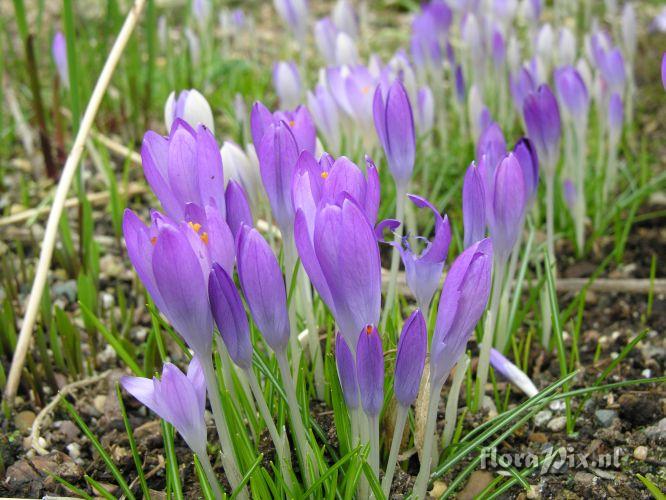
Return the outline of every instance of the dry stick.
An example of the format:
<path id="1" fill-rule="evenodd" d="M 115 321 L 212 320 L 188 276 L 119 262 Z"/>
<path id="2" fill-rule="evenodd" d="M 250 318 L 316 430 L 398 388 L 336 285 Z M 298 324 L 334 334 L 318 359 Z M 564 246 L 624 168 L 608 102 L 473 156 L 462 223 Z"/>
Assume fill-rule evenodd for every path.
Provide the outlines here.
<path id="1" fill-rule="evenodd" d="M 8 378 L 4 397 L 11 405 L 17 390 L 21 373 L 29 347 L 33 329 L 38 312 L 54 248 L 59 223 L 69 189 L 84 149 L 85 143 L 102 100 L 118 62 L 136 25 L 146 0 L 135 0 L 106 61 L 87 106 L 73 145 L 64 167 L 56 192 L 52 208 L 49 217 L 31 292 Z"/>

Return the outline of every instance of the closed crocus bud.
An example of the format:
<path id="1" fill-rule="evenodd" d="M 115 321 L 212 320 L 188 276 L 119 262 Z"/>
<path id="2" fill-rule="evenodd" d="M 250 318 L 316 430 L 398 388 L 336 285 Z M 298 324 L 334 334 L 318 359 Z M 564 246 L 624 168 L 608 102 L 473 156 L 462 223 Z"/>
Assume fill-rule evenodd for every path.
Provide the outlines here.
<path id="1" fill-rule="evenodd" d="M 536 51 L 541 60 L 549 66 L 552 60 L 554 44 L 554 33 L 550 23 L 545 23 L 540 29 L 537 36 L 536 45 Z"/>
<path id="2" fill-rule="evenodd" d="M 621 133 L 623 121 L 623 104 L 621 96 L 617 93 L 613 93 L 609 99 L 608 110 L 608 124 L 611 141 L 616 143 Z"/>
<path id="3" fill-rule="evenodd" d="M 281 61 L 273 65 L 273 84 L 279 99 L 281 108 L 286 108 L 290 109 L 296 107 L 300 103 L 302 92 L 302 87 L 300 75 L 297 67 L 293 61 L 286 62 Z"/>
<path id="4" fill-rule="evenodd" d="M 461 104 L 465 102 L 465 97 L 466 93 L 465 82 L 462 67 L 461 65 L 456 65 L 455 74 L 455 94 L 458 101 Z"/>
<path id="5" fill-rule="evenodd" d="M 189 365 L 186 376 L 176 366 L 170 363 L 164 363 L 161 379 L 125 376 L 120 378 L 120 383 L 124 389 L 161 418 L 172 424 L 181 435 L 191 450 L 200 455 L 206 453 L 207 436 L 204 416 L 206 396 L 206 386 L 203 371 L 198 357 L 194 356 Z"/>
<path id="6" fill-rule="evenodd" d="M 316 22 L 314 28 L 314 34 L 316 46 L 326 62 L 331 65 L 336 63 L 336 45 L 337 29 L 329 17 L 325 17 Z"/>
<path id="7" fill-rule="evenodd" d="M 495 349 L 491 347 L 490 354 L 490 363 L 496 371 L 513 384 L 529 397 L 531 397 L 537 394 L 538 390 L 532 381 L 524 372 Z"/>
<path id="8" fill-rule="evenodd" d="M 536 151 L 532 143 L 529 139 L 524 137 L 517 142 L 514 148 L 513 153 L 520 165 L 523 174 L 523 178 L 526 196 L 526 207 L 531 207 L 537 192 L 539 180 L 539 163 Z"/>
<path id="9" fill-rule="evenodd" d="M 69 89 L 69 76 L 67 55 L 66 48 L 66 39 L 62 32 L 57 31 L 53 38 L 52 47 L 52 55 L 60 80 L 65 88 Z"/>
<path id="10" fill-rule="evenodd" d="M 289 127 L 283 121 L 275 125 L 270 125 L 268 131 L 262 139 L 258 152 L 261 176 L 266 193 L 269 200 L 272 212 L 280 228 L 288 234 L 292 225 L 294 216 L 291 198 L 291 183 L 296 162 L 299 154 L 296 141 Z"/>
<path id="11" fill-rule="evenodd" d="M 417 103 L 416 124 L 419 135 L 427 135 L 433 129 L 434 123 L 434 111 L 435 107 L 434 98 L 432 92 L 428 86 L 420 88 L 417 95 Z"/>
<path id="12" fill-rule="evenodd" d="M 338 107 L 333 97 L 324 85 L 320 84 L 316 86 L 314 93 L 308 92 L 307 98 L 308 102 L 308 107 L 312 115 L 316 125 L 326 142 L 329 150 L 335 153 L 339 151 L 341 139 Z"/>
<path id="13" fill-rule="evenodd" d="M 506 57 L 506 51 L 505 40 L 500 30 L 496 29 L 493 32 L 491 43 L 492 47 L 492 53 L 493 61 L 495 68 L 501 68 L 504 64 Z"/>
<path id="14" fill-rule="evenodd" d="M 571 180 L 572 179 L 565 179 L 563 183 L 563 192 L 565 201 L 569 211 L 573 214 L 575 213 L 574 208 L 576 204 L 577 196 L 576 188 Z"/>
<path id="15" fill-rule="evenodd" d="M 146 179 L 168 216 L 175 220 L 182 220 L 187 202 L 203 206 L 213 202 L 224 215 L 224 181 L 221 156 L 216 141 L 210 130 L 202 125 L 197 126 L 196 130 L 191 128 L 185 121 L 177 119 L 172 127 L 169 137 L 164 137 L 153 131 L 147 131 L 142 142 L 141 153 L 143 169 Z"/>
<path id="16" fill-rule="evenodd" d="M 308 8 L 306 0 L 274 0 L 274 4 L 277 11 L 283 21 L 289 28 L 292 32 L 294 36 L 300 43 L 304 42 L 308 21 Z"/>
<path id="17" fill-rule="evenodd" d="M 417 309 L 410 316 L 405 323 L 398 341 L 394 377 L 394 393 L 400 405 L 407 408 L 413 403 L 417 396 L 423 372 L 428 341 L 426 324 L 421 310 Z"/>
<path id="18" fill-rule="evenodd" d="M 444 264 L 447 256 L 451 238 L 451 231 L 449 222 L 447 217 L 442 217 L 437 208 L 424 198 L 409 193 L 408 197 L 418 208 L 428 208 L 432 213 L 435 219 L 434 236 L 431 242 L 424 238 L 427 244 L 421 253 L 414 253 L 408 242 L 408 238 L 404 238 L 398 247 L 405 267 L 407 284 L 414 294 L 420 309 L 427 313 L 433 296 L 438 287 Z"/>
<path id="19" fill-rule="evenodd" d="M 576 58 L 576 41 L 575 36 L 569 28 L 565 27 L 560 29 L 559 36 L 559 43 L 558 60 L 560 65 L 573 65 Z"/>
<path id="20" fill-rule="evenodd" d="M 431 344 L 430 359 L 430 366 L 433 388 L 443 383 L 451 370 L 465 350 L 466 345 L 486 307 L 491 287 L 492 255 L 493 250 L 490 239 L 485 239 L 474 244 L 464 251 L 453 263 L 447 274 L 442 290 L 434 333 Z"/>
<path id="21" fill-rule="evenodd" d="M 172 126 L 175 120 L 179 118 L 187 122 L 191 127 L 195 127 L 200 124 L 214 132 L 214 121 L 211 108 L 204 96 L 195 89 L 182 90 L 176 97 L 176 92 L 171 92 L 165 104 L 164 117 L 167 131 L 171 131 Z"/>
<path id="22" fill-rule="evenodd" d="M 338 375 L 344 399 L 348 408 L 352 410 L 358 408 L 359 403 L 358 396 L 358 387 L 356 374 L 355 357 L 352 353 L 343 336 L 339 332 L 336 334 L 335 349 L 335 356 Z"/>
<path id="23" fill-rule="evenodd" d="M 336 46 L 335 53 L 336 55 L 335 60 L 338 65 L 355 65 L 359 63 L 359 59 L 358 50 L 354 41 L 346 32 L 339 32 L 336 36 Z"/>
<path id="24" fill-rule="evenodd" d="M 238 233 L 238 231 L 243 224 L 245 224 L 251 227 L 254 225 L 252 213 L 244 189 L 237 181 L 230 180 L 225 191 L 225 199 L 227 210 L 227 222 L 231 232 L 235 237 Z"/>
<path id="25" fill-rule="evenodd" d="M 624 59 L 619 48 L 616 47 L 612 49 L 604 52 L 603 53 L 598 62 L 603 78 L 611 92 L 622 92 L 626 77 Z"/>
<path id="26" fill-rule="evenodd" d="M 285 285 L 279 264 L 269 245 L 257 230 L 245 225 L 239 230 L 237 248 L 237 263 L 239 280 L 254 321 L 266 342 L 274 352 L 281 352 L 286 348 L 289 338 L 290 328 L 287 307 Z"/>
<path id="27" fill-rule="evenodd" d="M 400 80 L 396 80 L 389 89 L 385 100 L 379 87 L 375 92 L 373 108 L 375 127 L 388 161 L 389 168 L 397 185 L 406 186 L 412 175 L 415 157 L 415 136 L 413 115 L 411 105 L 406 91 Z"/>
<path id="28" fill-rule="evenodd" d="M 338 30 L 346 33 L 351 37 L 355 39 L 357 38 L 359 29 L 358 19 L 351 3 L 347 0 L 338 0 L 333 8 L 332 17 L 334 25 Z"/>
<path id="29" fill-rule="evenodd" d="M 228 188 L 228 182 L 232 180 L 240 183 L 248 197 L 248 200 L 253 207 L 256 207 L 261 193 L 261 180 L 255 152 L 254 158 L 235 143 L 231 141 L 225 141 L 220 151 L 225 173 L 225 179 Z"/>
<path id="30" fill-rule="evenodd" d="M 487 174 L 492 175 L 496 166 L 503 158 L 506 154 L 507 150 L 506 143 L 501 127 L 496 122 L 492 122 L 482 133 L 477 143 L 476 152 L 476 158 L 480 160 L 485 156 L 486 166 L 489 169 Z"/>
<path id="31" fill-rule="evenodd" d="M 626 3 L 623 8 L 621 22 L 623 45 L 627 56 L 630 61 L 633 60 L 636 52 L 637 38 L 637 25 L 635 9 L 632 3 Z"/>
<path id="32" fill-rule="evenodd" d="M 252 365 L 252 347 L 250 339 L 249 325 L 242 301 L 233 281 L 227 272 L 219 264 L 214 264 L 209 277 L 208 286 L 209 298 L 213 317 L 230 356 L 233 362 L 243 369 L 249 369 Z"/>
<path id="33" fill-rule="evenodd" d="M 530 92 L 535 91 L 537 87 L 534 79 L 529 69 L 525 67 L 523 67 L 515 74 L 510 75 L 510 89 L 515 107 L 518 111 L 522 112 L 524 100 Z"/>
<path id="34" fill-rule="evenodd" d="M 356 366 L 361 403 L 364 411 L 369 417 L 377 417 L 381 410 L 383 403 L 384 369 L 384 363 L 382 345 L 381 339 L 376 328 L 371 325 L 367 325 L 359 334 L 358 342 L 356 352 Z"/>
<path id="35" fill-rule="evenodd" d="M 310 234 L 305 214 L 300 209 L 296 214 L 294 232 L 296 246 L 304 268 L 319 294 L 332 311 L 339 329 L 349 345 L 356 345 L 360 331 L 366 324 L 377 324 L 379 320 L 381 300 L 381 265 L 378 245 L 373 228 L 360 206 L 348 196 L 339 196 L 336 202 L 324 202 L 319 204 L 314 220 L 314 231 Z"/>
<path id="36" fill-rule="evenodd" d="M 467 248 L 484 238 L 486 230 L 485 183 L 481 173 L 476 165 L 473 161 L 468 168 L 464 178 L 462 197 L 463 222 L 464 226 L 464 247 Z"/>
<path id="37" fill-rule="evenodd" d="M 490 203 L 488 212 L 490 233 L 492 237 L 494 252 L 501 261 L 507 260 L 517 241 L 525 212 L 526 202 L 526 193 L 521 165 L 513 154 L 509 153 L 498 166 L 494 174 L 493 187 L 488 199 Z"/>
<path id="38" fill-rule="evenodd" d="M 561 103 L 563 104 L 563 108 L 569 116 L 573 118 L 578 126 L 585 126 L 589 110 L 590 101 L 588 91 L 582 78 L 576 69 L 571 66 L 566 66 L 555 71 L 554 76 L 556 90 Z"/>
<path id="39" fill-rule="evenodd" d="M 576 63 L 575 67 L 584 83 L 587 89 L 591 89 L 593 85 L 593 79 L 591 70 L 589 65 L 585 59 L 581 57 Z"/>
<path id="40" fill-rule="evenodd" d="M 561 134 L 561 125 L 558 104 L 550 88 L 546 84 L 539 86 L 537 91 L 529 94 L 526 98 L 523 105 L 523 113 L 529 137 L 535 145 L 538 155 L 548 174 L 552 176 L 559 156 L 559 150 Z"/>
<path id="41" fill-rule="evenodd" d="M 152 226 L 147 228 L 131 210 L 126 210 L 123 219 L 123 231 L 129 258 L 135 268 L 140 279 L 159 310 L 193 351 L 202 356 L 210 356 L 212 343 L 213 323 L 206 291 L 208 270 L 192 247 L 192 238 L 187 234 L 190 230 L 185 223 L 177 225 L 158 213 L 154 213 Z"/>

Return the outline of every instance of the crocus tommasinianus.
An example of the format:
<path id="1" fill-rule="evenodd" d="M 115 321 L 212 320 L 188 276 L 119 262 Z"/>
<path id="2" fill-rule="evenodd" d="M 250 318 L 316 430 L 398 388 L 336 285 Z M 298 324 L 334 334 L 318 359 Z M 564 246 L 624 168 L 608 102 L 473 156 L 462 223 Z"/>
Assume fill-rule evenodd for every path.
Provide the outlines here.
<path id="1" fill-rule="evenodd" d="M 175 224 L 157 212 L 152 212 L 152 226 L 146 227 L 134 213 L 129 209 L 124 212 L 123 223 L 123 230 L 129 258 L 136 270 L 139 277 L 158 308 L 194 352 L 203 357 L 210 356 L 212 344 L 213 323 L 206 291 L 206 285 L 210 264 L 204 254 L 208 252 L 203 248 L 206 244 L 201 238 L 207 239 L 207 235 L 196 233 L 192 227 L 185 223 Z"/>
<path id="2" fill-rule="evenodd" d="M 489 360 L 494 369 L 509 381 L 515 385 L 529 397 L 531 397 L 537 394 L 538 390 L 532 381 L 524 372 L 495 349 L 491 347 Z"/>
<path id="3" fill-rule="evenodd" d="M 481 240 L 485 237 L 486 229 L 486 207 L 485 182 L 479 169 L 476 164 L 472 162 L 466 172 L 463 183 L 462 202 L 464 234 L 464 247 L 467 248 L 471 245 Z"/>
<path id="4" fill-rule="evenodd" d="M 223 167 L 219 149 L 211 130 L 200 124 L 194 129 L 182 119 L 176 119 L 167 138 L 149 130 L 144 136 L 141 151 L 141 155 L 144 174 L 148 183 L 170 218 L 179 221 L 183 219 L 187 202 L 202 206 L 213 204 L 225 216 Z"/>
<path id="5" fill-rule="evenodd" d="M 353 38 L 345 32 L 338 32 L 336 36 L 335 45 L 335 59 L 337 64 L 342 65 L 355 65 L 360 63 L 360 60 L 356 44 Z"/>
<path id="6" fill-rule="evenodd" d="M 536 195 L 539 181 L 539 163 L 537 154 L 531 140 L 525 137 L 519 139 L 514 148 L 513 152 L 520 165 L 522 170 L 525 190 L 527 197 L 526 206 L 530 207 Z"/>
<path id="7" fill-rule="evenodd" d="M 427 330 L 424 317 L 420 309 L 416 309 L 405 322 L 398 341 L 394 377 L 394 393 L 401 406 L 408 408 L 414 401 L 418 393 L 424 367 L 427 348 Z"/>
<path id="8" fill-rule="evenodd" d="M 361 208 L 350 196 L 341 194 L 336 202 L 324 201 L 317 208 L 312 236 L 309 231 L 306 216 L 301 209 L 296 214 L 294 230 L 296 246 L 304 268 L 321 297 L 331 310 L 338 326 L 349 346 L 355 348 L 360 330 L 369 324 L 377 324 L 379 320 L 381 301 L 381 265 L 378 244 L 371 224 Z"/>
<path id="9" fill-rule="evenodd" d="M 397 185 L 405 187 L 411 178 L 415 159 L 415 135 L 412 109 L 407 92 L 400 80 L 396 79 L 388 90 L 386 97 L 382 95 L 381 88 L 377 88 L 374 95 L 373 112 L 376 131 L 387 158 L 390 171 Z"/>
<path id="10" fill-rule="evenodd" d="M 356 368 L 361 404 L 365 413 L 369 416 L 374 417 L 378 416 L 381 410 L 383 403 L 384 371 L 384 363 L 382 345 L 381 339 L 376 328 L 372 325 L 368 325 L 360 332 L 356 352 Z"/>
<path id="11" fill-rule="evenodd" d="M 301 100 L 302 90 L 301 78 L 296 64 L 292 61 L 281 61 L 274 64 L 272 73 L 273 85 L 280 101 L 280 107 L 284 109 L 292 109 L 299 105 Z"/>
<path id="12" fill-rule="evenodd" d="M 339 113 L 337 105 L 332 95 L 325 86 L 318 84 L 315 88 L 314 92 L 308 92 L 307 97 L 308 107 L 313 117 L 314 121 L 326 142 L 329 151 L 336 153 L 340 150 L 341 135 L 339 119 Z"/>
<path id="13" fill-rule="evenodd" d="M 237 248 L 237 263 L 239 280 L 254 321 L 269 346 L 276 352 L 282 352 L 286 347 L 289 339 L 290 327 L 287 308 L 285 285 L 279 264 L 269 245 L 257 230 L 245 225 L 239 230 Z"/>
<path id="14" fill-rule="evenodd" d="M 252 207 L 257 207 L 259 200 L 262 195 L 262 191 L 258 160 L 253 145 L 249 144 L 246 151 L 232 141 L 225 141 L 220 149 L 225 175 L 225 183 L 232 179 L 240 183 L 244 189 L 250 203 Z"/>
<path id="15" fill-rule="evenodd" d="M 332 16 L 333 22 L 336 28 L 341 31 L 344 32 L 354 39 L 358 36 L 359 27 L 358 18 L 351 3 L 347 0 L 337 0 L 332 12 Z"/>
<path id="16" fill-rule="evenodd" d="M 167 131 L 171 131 L 172 125 L 177 118 L 183 119 L 192 127 L 202 124 L 214 133 L 214 121 L 211 107 L 203 95 L 195 89 L 182 90 L 177 96 L 175 92 L 171 92 L 165 104 L 164 115 L 165 123 Z"/>
<path id="17" fill-rule="evenodd" d="M 291 30 L 299 43 L 303 43 L 307 31 L 308 15 L 308 8 L 306 0 L 274 0 L 274 4 L 277 11 L 280 16 L 285 23 Z"/>
<path id="18" fill-rule="evenodd" d="M 586 85 L 578 71 L 573 66 L 567 66 L 557 69 L 554 73 L 555 87 L 559 98 L 564 110 L 575 122 L 577 126 L 585 126 L 589 109 L 590 100 Z"/>
<path id="19" fill-rule="evenodd" d="M 231 358 L 238 366 L 244 369 L 250 368 L 252 364 L 252 347 L 250 339 L 249 325 L 243 304 L 240 296 L 231 277 L 220 265 L 214 264 L 209 276 L 208 287 L 209 298 L 213 317 Z"/>
<path id="20" fill-rule="evenodd" d="M 536 86 L 533 75 L 527 67 L 523 67 L 516 73 L 509 76 L 509 84 L 515 108 L 520 112 L 522 112 L 524 101 L 528 94 L 536 90 Z"/>
<path id="21" fill-rule="evenodd" d="M 491 283 L 492 260 L 493 261 L 491 240 L 486 238 L 466 249 L 453 263 L 447 274 L 442 290 L 434 333 L 431 344 L 430 365 L 432 381 L 431 387 L 441 386 L 451 370 L 465 350 L 466 345 L 487 304 Z"/>
<path id="22" fill-rule="evenodd" d="M 500 126 L 495 122 L 491 122 L 482 132 L 477 142 L 476 151 L 476 156 L 477 160 L 481 160 L 485 155 L 484 165 L 487 170 L 486 173 L 491 179 L 496 167 L 507 153 L 507 148 L 505 138 Z"/>
<path id="23" fill-rule="evenodd" d="M 621 96 L 617 93 L 613 93 L 609 98 L 608 109 L 608 124 L 611 141 L 616 144 L 622 130 L 623 114 L 623 104 Z"/>
<path id="24" fill-rule="evenodd" d="M 625 83 L 626 73 L 624 59 L 620 50 L 617 46 L 611 49 L 604 51 L 603 49 L 598 52 L 597 59 L 597 63 L 604 79 L 611 92 L 622 92 Z"/>
<path id="25" fill-rule="evenodd" d="M 276 124 L 270 124 L 257 150 L 263 184 L 274 216 L 281 230 L 288 234 L 291 230 L 294 215 L 291 196 L 291 183 L 299 153 L 296 141 L 289 126 L 281 120 Z"/>
<path id="26" fill-rule="evenodd" d="M 121 377 L 120 382 L 124 389 L 164 420 L 172 424 L 181 435 L 187 444 L 197 455 L 206 454 L 207 435 L 204 415 L 206 396 L 206 386 L 202 367 L 197 356 L 194 356 L 190 362 L 186 375 L 171 363 L 164 363 L 161 379 L 127 376 Z"/>
<path id="27" fill-rule="evenodd" d="M 236 236 L 240 227 L 244 224 L 250 226 L 254 226 L 252 214 L 244 189 L 237 181 L 230 180 L 225 191 L 225 199 L 227 210 L 227 223 L 232 235 Z"/>
<path id="28" fill-rule="evenodd" d="M 488 222 L 493 244 L 493 249 L 500 262 L 506 262 L 518 239 L 522 225 L 527 199 L 522 168 L 514 154 L 510 152 L 500 163 L 495 171 L 492 188 L 488 196 L 489 206 L 487 210 Z"/>
<path id="29" fill-rule="evenodd" d="M 523 105 L 523 113 L 529 137 L 535 145 L 541 162 L 549 175 L 553 175 L 559 155 L 561 128 L 560 116 L 557 101 L 547 84 L 542 84 L 536 91 L 529 94 L 526 98 Z"/>
<path id="30" fill-rule="evenodd" d="M 416 125 L 418 130 L 419 135 L 426 135 L 433 129 L 434 123 L 434 108 L 435 110 L 434 98 L 432 92 L 428 86 L 424 86 L 418 90 L 417 99 Z"/>
<path id="31" fill-rule="evenodd" d="M 277 111 L 272 113 L 261 102 L 256 102 L 252 108 L 250 119 L 251 133 L 257 153 L 259 155 L 259 149 L 265 134 L 269 129 L 271 125 L 277 125 L 282 121 L 287 125 L 293 134 L 297 144 L 299 153 L 303 150 L 307 150 L 314 154 L 316 145 L 316 131 L 314 122 L 310 113 L 305 106 L 298 106 L 292 111 Z"/>
<path id="32" fill-rule="evenodd" d="M 316 45 L 325 62 L 330 65 L 336 64 L 336 45 L 337 29 L 329 17 L 324 17 L 316 22 L 314 28 L 314 36 Z"/>
<path id="33" fill-rule="evenodd" d="M 66 48 L 66 39 L 62 32 L 57 31 L 54 36 L 52 44 L 52 54 L 58 75 L 64 87 L 69 89 L 69 79 L 68 64 Z"/>
<path id="34" fill-rule="evenodd" d="M 330 91 L 338 105 L 355 123 L 363 137 L 370 136 L 373 132 L 373 93 L 377 83 L 377 77 L 372 74 L 367 67 L 360 65 L 353 66 L 331 67 L 326 69 L 326 81 Z"/>
<path id="35" fill-rule="evenodd" d="M 352 410 L 358 408 L 358 386 L 357 382 L 355 361 L 354 356 L 350 350 L 343 336 L 339 332 L 336 334 L 335 349 L 335 356 L 338 375 L 344 399 L 348 408 Z"/>

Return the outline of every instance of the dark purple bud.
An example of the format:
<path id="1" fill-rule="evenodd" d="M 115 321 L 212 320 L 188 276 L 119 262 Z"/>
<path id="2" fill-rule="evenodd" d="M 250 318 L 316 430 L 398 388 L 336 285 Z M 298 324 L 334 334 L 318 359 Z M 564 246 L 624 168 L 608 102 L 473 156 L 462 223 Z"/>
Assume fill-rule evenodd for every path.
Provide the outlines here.
<path id="1" fill-rule="evenodd" d="M 523 177 L 527 198 L 527 206 L 531 205 L 537 193 L 539 178 L 539 164 L 537 154 L 531 140 L 523 136 L 516 144 L 513 152 L 521 167 L 523 173 Z"/>
<path id="2" fill-rule="evenodd" d="M 394 384 L 395 397 L 402 406 L 408 407 L 413 403 L 417 396 L 423 372 L 427 347 L 427 330 L 423 315 L 418 308 L 410 316 L 404 324 L 398 343 L 395 367 Z"/>
<path id="3" fill-rule="evenodd" d="M 609 99 L 608 110 L 608 123 L 610 134 L 612 138 L 618 138 L 622 130 L 623 116 L 623 104 L 621 96 L 617 93 L 613 93 Z"/>
<path id="4" fill-rule="evenodd" d="M 230 180 L 225 191 L 225 198 L 227 210 L 227 222 L 232 234 L 236 236 L 241 226 L 245 224 L 251 227 L 254 225 L 251 210 L 244 190 L 240 184 L 234 180 Z"/>
<path id="5" fill-rule="evenodd" d="M 528 68 L 522 67 L 517 74 L 510 75 L 510 88 L 516 110 L 522 111 L 524 101 L 528 94 L 536 90 L 536 86 L 534 78 Z"/>
<path id="6" fill-rule="evenodd" d="M 459 103 L 464 103 L 465 101 L 466 93 L 465 82 L 462 67 L 461 65 L 456 65 L 455 74 L 455 83 L 456 97 Z"/>
<path id="7" fill-rule="evenodd" d="M 585 83 L 577 70 L 571 66 L 566 66 L 555 71 L 554 76 L 556 91 L 565 110 L 575 119 L 579 126 L 583 126 L 587 117 L 589 109 L 589 95 Z"/>
<path id="8" fill-rule="evenodd" d="M 499 259 L 507 259 L 517 242 L 525 212 L 526 197 L 523 174 L 520 164 L 513 153 L 509 153 L 496 169 L 493 181 L 493 188 L 490 194 L 489 227 L 492 238 L 494 251 Z"/>
<path id="9" fill-rule="evenodd" d="M 464 178 L 462 198 L 462 202 L 464 233 L 464 247 L 467 248 L 471 245 L 485 238 L 486 228 L 485 183 L 481 173 L 473 161 L 468 168 Z"/>
<path id="10" fill-rule="evenodd" d="M 384 371 L 384 363 L 382 345 L 380 337 L 376 328 L 372 325 L 368 325 L 363 328 L 359 335 L 356 353 L 356 366 L 361 403 L 365 413 L 369 416 L 376 417 L 380 413 L 383 403 Z"/>
<path id="11" fill-rule="evenodd" d="M 347 407 L 350 409 L 354 409 L 358 408 L 358 389 L 354 356 L 350 350 L 343 336 L 339 332 L 336 334 L 335 349 L 335 356 L 339 380 Z"/>
<path id="12" fill-rule="evenodd" d="M 507 152 L 506 142 L 500 126 L 495 122 L 491 122 L 483 131 L 479 138 L 476 150 L 476 155 L 477 161 L 486 156 L 486 165 L 490 170 L 490 174 L 494 171 L 499 162 L 503 159 Z"/>
<path id="13" fill-rule="evenodd" d="M 536 92 L 531 93 L 527 96 L 523 105 L 523 112 L 528 134 L 536 147 L 539 157 L 547 171 L 548 175 L 553 175 L 559 156 L 559 150 L 561 134 L 561 126 L 559 110 L 557 102 L 548 85 L 540 85 Z"/>

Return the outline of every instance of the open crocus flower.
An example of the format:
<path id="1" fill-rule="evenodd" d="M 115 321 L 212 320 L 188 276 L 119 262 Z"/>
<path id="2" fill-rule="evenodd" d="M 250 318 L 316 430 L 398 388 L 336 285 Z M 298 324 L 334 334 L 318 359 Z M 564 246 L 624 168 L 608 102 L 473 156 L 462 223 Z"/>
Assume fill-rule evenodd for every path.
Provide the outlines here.
<path id="1" fill-rule="evenodd" d="M 305 106 L 298 106 L 292 111 L 277 111 L 273 113 L 260 102 L 256 102 L 252 108 L 250 119 L 251 133 L 255 147 L 258 155 L 264 137 L 269 130 L 271 125 L 277 126 L 281 121 L 288 126 L 296 141 L 298 148 L 298 153 L 303 150 L 307 150 L 314 154 L 316 146 L 316 131 L 313 119 L 308 110 Z"/>
<path id="2" fill-rule="evenodd" d="M 367 324 L 377 324 L 379 320 L 381 301 L 381 266 L 379 250 L 373 229 L 362 209 L 349 195 L 341 194 L 335 202 L 327 200 L 322 201 L 317 208 L 311 234 L 304 211 L 299 209 L 296 214 L 294 230 L 296 246 L 304 268 L 321 297 L 331 310 L 338 326 L 348 345 L 356 347 L 359 333 Z"/>
<path id="3" fill-rule="evenodd" d="M 175 220 L 183 220 L 187 203 L 194 203 L 200 206 L 215 205 L 224 217 L 226 213 L 224 199 L 224 180 L 222 162 L 218 146 L 211 131 L 203 125 L 199 125 L 194 129 L 181 119 L 176 119 L 168 137 L 164 137 L 153 131 L 149 131 L 145 134 L 141 149 L 141 155 L 144 174 L 148 183 L 169 217 Z"/>
<path id="4" fill-rule="evenodd" d="M 191 450 L 201 457 L 206 455 L 206 448 L 207 440 L 204 416 L 206 397 L 206 386 L 202 367 L 197 356 L 193 356 L 186 375 L 172 363 L 164 363 L 161 379 L 126 376 L 121 378 L 120 382 L 124 389 L 164 420 L 172 424 L 181 435 Z"/>
<path id="5" fill-rule="evenodd" d="M 326 69 L 326 79 L 328 87 L 338 105 L 354 122 L 358 128 L 360 135 L 368 140 L 373 134 L 373 95 L 378 82 L 377 77 L 372 74 L 368 68 L 362 65 L 354 65 L 352 66 L 330 67 Z"/>
<path id="6" fill-rule="evenodd" d="M 180 118 L 186 122 L 192 127 L 202 124 L 214 133 L 214 121 L 211 107 L 203 95 L 195 89 L 182 90 L 177 96 L 175 92 L 171 92 L 165 104 L 164 115 L 165 123 L 167 131 L 171 131 L 172 126 L 176 119 Z"/>
<path id="7" fill-rule="evenodd" d="M 438 286 L 451 240 L 451 231 L 448 217 L 442 217 L 437 208 L 424 198 L 408 193 L 408 197 L 418 208 L 429 208 L 435 217 L 434 237 L 431 242 L 422 237 L 416 238 L 426 241 L 426 246 L 420 254 L 413 251 L 409 242 L 409 236 L 403 237 L 401 242 L 393 243 L 399 250 L 405 267 L 407 284 L 414 295 L 421 310 L 427 314 L 433 296 Z M 384 227 L 395 229 L 401 222 L 390 219 L 380 223 L 377 228 L 380 237 Z"/>
<path id="8" fill-rule="evenodd" d="M 495 349 L 491 347 L 490 356 L 490 363 L 494 369 L 510 382 L 515 385 L 524 393 L 529 397 L 531 397 L 537 394 L 538 390 L 532 381 L 524 372 Z"/>

